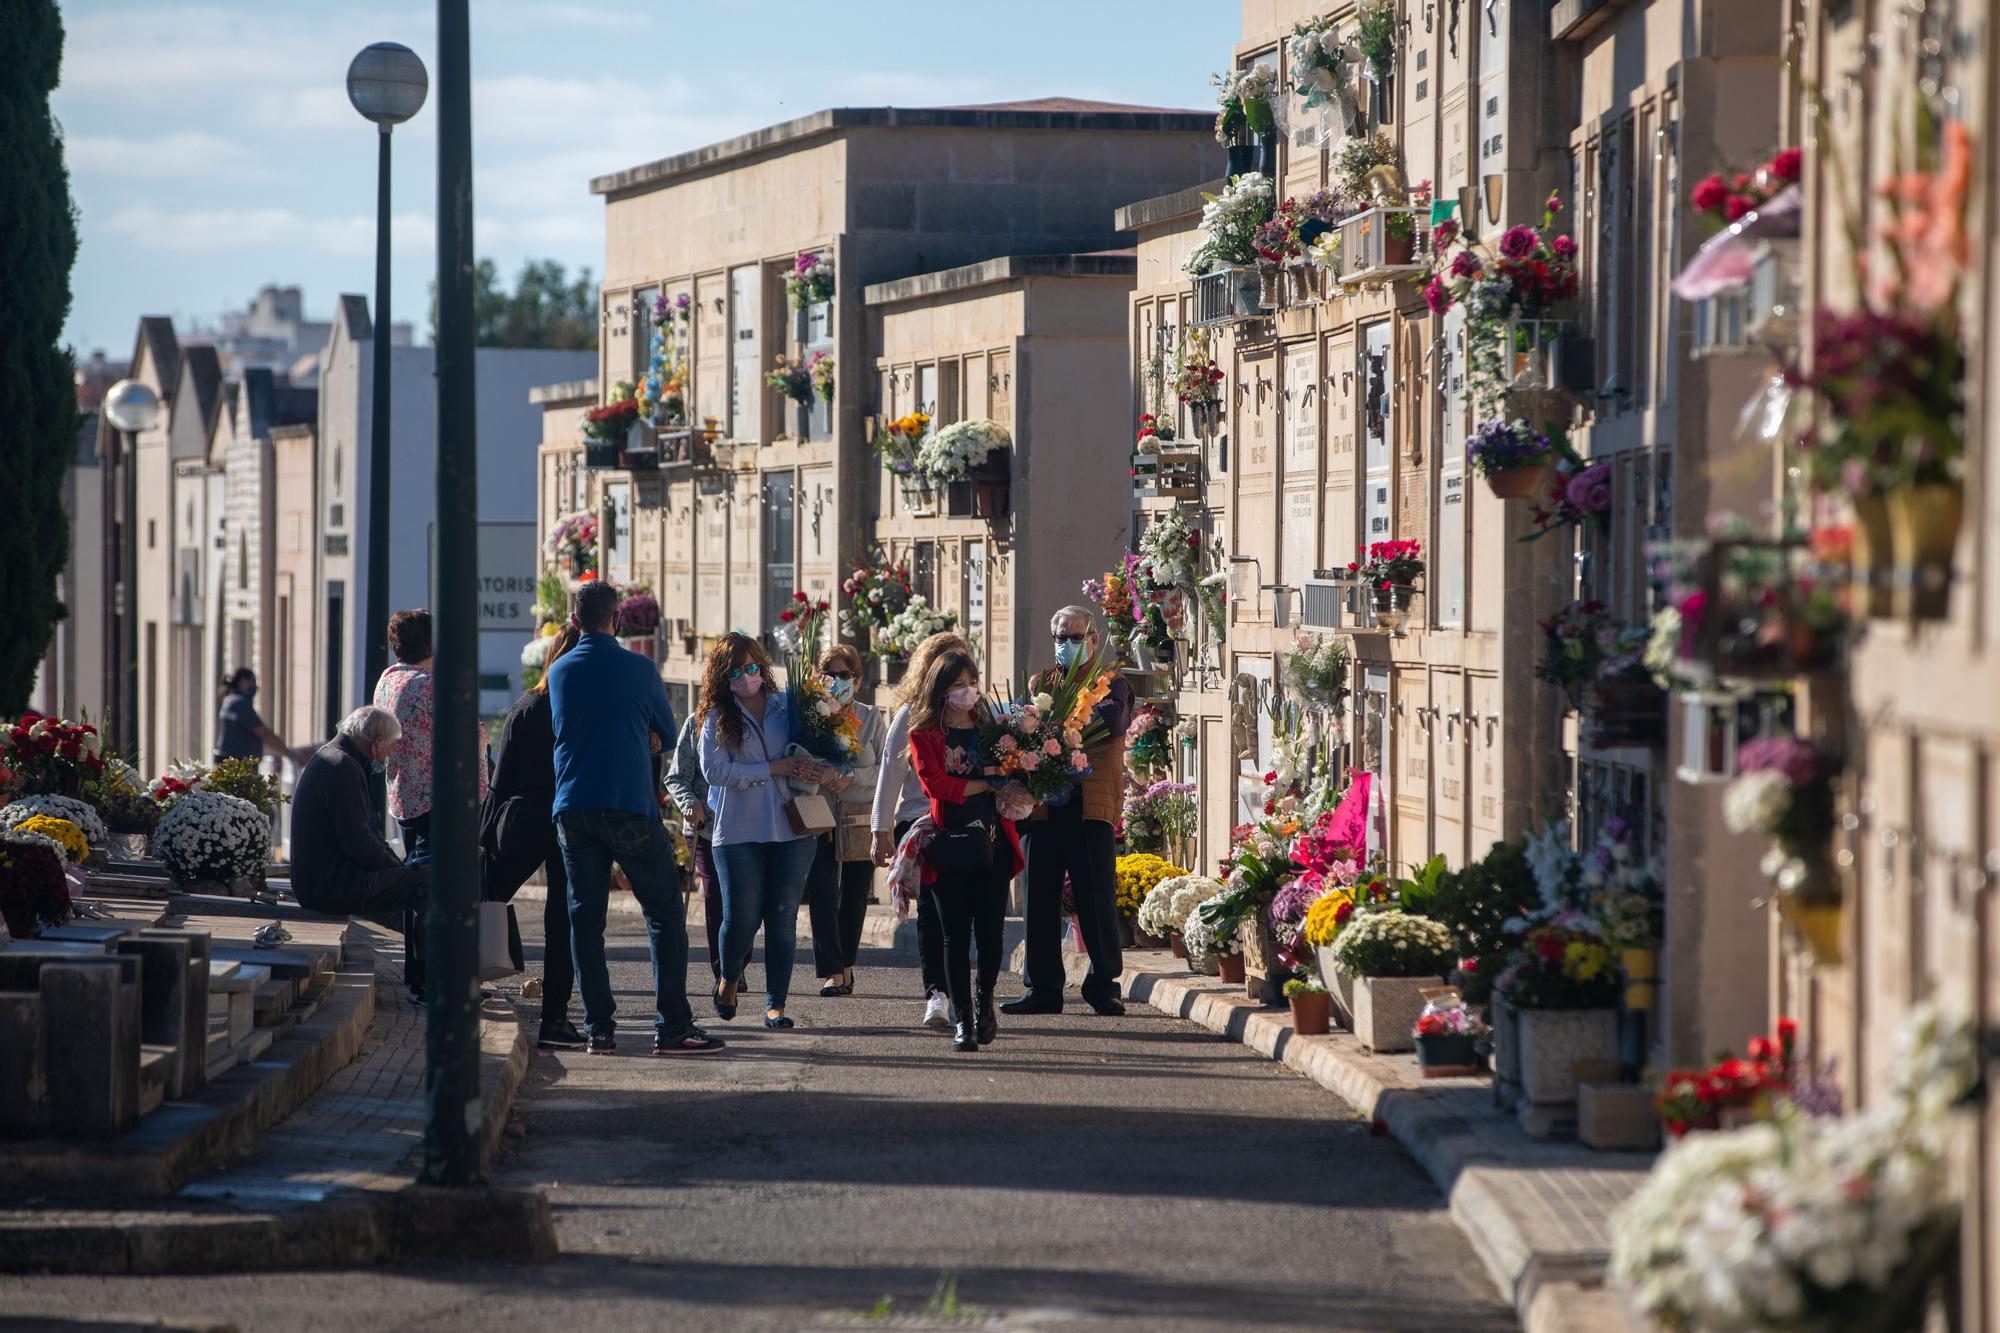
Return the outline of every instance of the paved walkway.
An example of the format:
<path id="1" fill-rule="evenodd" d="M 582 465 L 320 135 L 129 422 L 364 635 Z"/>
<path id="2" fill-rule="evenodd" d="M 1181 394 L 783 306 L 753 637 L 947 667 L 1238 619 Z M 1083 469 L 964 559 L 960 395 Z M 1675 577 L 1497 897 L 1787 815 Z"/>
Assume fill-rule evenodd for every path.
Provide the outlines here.
<path id="1" fill-rule="evenodd" d="M 920 1011 L 910 959 L 866 951 L 856 997 L 822 1001 L 804 956 L 792 1032 L 767 1032 L 749 1016 L 711 1026 L 733 1042 L 723 1056 L 659 1059 L 645 1053 L 646 950 L 637 920 L 613 918 L 613 979 L 631 1038 L 613 1058 L 568 1053 L 535 1059 L 497 1175 L 501 1183 L 548 1189 L 566 1254 L 542 1267 L 478 1265 L 162 1279 L 0 1279 L 0 1313 L 138 1311 L 272 1328 L 637 1328 L 825 1329 L 879 1323 L 878 1312 L 915 1316 L 891 1326 L 1106 1330 L 1513 1328 L 1515 1322 L 1419 1167 L 1330 1093 L 1234 1043 L 1142 1007 L 1120 1022 L 1074 1013 L 1004 1022 L 999 1043 L 975 1056 L 953 1053 L 942 1036 L 913 1027 Z M 698 950 L 690 971 L 698 994 L 708 969 Z"/>

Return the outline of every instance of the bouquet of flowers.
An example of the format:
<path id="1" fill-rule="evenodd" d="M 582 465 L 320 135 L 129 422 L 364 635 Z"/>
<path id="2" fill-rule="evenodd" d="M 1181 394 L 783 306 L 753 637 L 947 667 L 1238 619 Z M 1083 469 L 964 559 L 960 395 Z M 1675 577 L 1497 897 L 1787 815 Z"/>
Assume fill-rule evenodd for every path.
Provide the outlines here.
<path id="1" fill-rule="evenodd" d="M 1588 918 L 1577 912 L 1561 912 L 1545 923 L 1530 928 L 1523 937 L 1511 964 L 1495 984 L 1513 1007 L 1525 1009 L 1595 1009 L 1616 1007 L 1621 989 L 1621 976 L 1613 965 L 1609 949 Z"/>
<path id="2" fill-rule="evenodd" d="M 1138 624 L 1138 614 L 1134 596 L 1133 581 L 1137 557 L 1128 552 L 1118 568 L 1082 583 L 1082 593 L 1103 613 L 1112 643 L 1121 658 L 1129 652 L 1131 639 Z"/>
<path id="3" fill-rule="evenodd" d="M 263 774 L 256 759 L 240 757 L 218 761 L 202 782 L 202 789 L 247 801 L 268 816 L 276 813 L 279 806 L 287 800 L 276 777 Z"/>
<path id="4" fill-rule="evenodd" d="M 270 850 L 270 827 L 267 817 L 248 801 L 216 792 L 197 790 L 180 797 L 162 816 L 155 835 L 155 845 L 174 883 L 185 885 L 234 881 L 257 873 L 266 866 Z"/>
<path id="5" fill-rule="evenodd" d="M 654 329 L 651 335 L 647 373 L 640 380 L 635 394 L 640 416 L 659 428 L 686 425 L 686 386 L 688 370 L 688 348 L 684 331 L 691 321 L 691 294 L 682 292 L 670 299 L 664 295 L 656 298 L 653 309 Z"/>
<path id="6" fill-rule="evenodd" d="M 111 832 L 150 834 L 157 822 L 160 810 L 137 771 L 120 759 L 106 758 L 104 771 L 85 786 L 83 799 L 97 809 Z"/>
<path id="7" fill-rule="evenodd" d="M 106 768 L 101 738 L 93 726 L 27 712 L 9 726 L 0 726 L 0 765 L 13 773 L 11 788 L 26 793 L 80 797 Z"/>
<path id="8" fill-rule="evenodd" d="M 1621 631 L 1600 600 L 1576 600 L 1553 615 L 1537 621 L 1544 636 L 1543 654 L 1534 671 L 1535 678 L 1563 689 L 1571 707 L 1578 707 L 1584 687 L 1596 678 L 1600 666 Z"/>
<path id="9" fill-rule="evenodd" d="M 1216 362 L 1208 334 L 1198 331 L 1189 334 L 1179 348 L 1171 386 L 1180 402 L 1188 404 L 1212 403 L 1219 400 L 1224 373 Z"/>
<path id="10" fill-rule="evenodd" d="M 808 306 L 832 300 L 835 293 L 833 256 L 820 252 L 798 254 L 794 262 L 793 270 L 785 279 L 786 292 L 794 310 L 805 310 Z"/>
<path id="11" fill-rule="evenodd" d="M 0 809 L 0 830 L 16 828 L 39 815 L 68 822 L 81 832 L 88 847 L 102 847 L 109 838 L 108 829 L 95 809 L 80 799 L 49 793 L 39 793 L 21 796 Z"/>
<path id="12" fill-rule="evenodd" d="M 1136 851 L 1156 850 L 1173 845 L 1192 836 L 1198 822 L 1198 808 L 1195 800 L 1196 784 L 1165 780 L 1146 785 L 1129 785 L 1124 797 L 1122 827 L 1125 845 Z"/>
<path id="13" fill-rule="evenodd" d="M 781 625 L 777 635 L 786 643 L 788 652 L 810 667 L 818 658 L 826 624 L 831 614 L 830 603 L 823 599 L 815 601 L 804 592 L 795 590 L 789 604 L 778 614 Z"/>
<path id="14" fill-rule="evenodd" d="M 893 614 L 874 639 L 875 651 L 897 658 L 907 658 L 925 640 L 934 635 L 957 627 L 957 617 L 955 612 L 934 609 L 923 594 L 912 594 L 901 610 Z"/>
<path id="15" fill-rule="evenodd" d="M 1202 544 L 1201 533 L 1190 526 L 1178 508 L 1153 516 L 1140 538 L 1137 571 L 1153 589 L 1177 589 L 1192 594 L 1200 575 Z"/>
<path id="16" fill-rule="evenodd" d="M 35 936 L 45 926 L 59 925 L 68 920 L 73 909 L 61 851 L 54 849 L 45 837 L 0 831 L 0 920 L 4 920 L 9 933 L 17 939 Z"/>
<path id="17" fill-rule="evenodd" d="M 1774 736 L 1743 743 L 1738 752 L 1738 775 L 1724 791 L 1722 809 L 1725 824 L 1734 832 L 1756 832 L 1770 837 L 1773 844 L 1759 866 L 1778 888 L 1779 912 L 1805 935 L 1815 954 L 1831 959 L 1838 956 L 1837 922 L 1827 912 L 1838 907 L 1840 890 L 1827 860 L 1834 823 L 1833 777 L 1837 766 L 1814 745 L 1790 736 Z"/>
<path id="18" fill-rule="evenodd" d="M 1454 1035 L 1476 1037 L 1487 1036 L 1492 1028 L 1472 1010 L 1456 1004 L 1443 1008 L 1427 1008 L 1419 1017 L 1413 1029 L 1413 1035 L 1421 1037 L 1448 1036 Z"/>
<path id="19" fill-rule="evenodd" d="M 1314 110 L 1334 102 L 1338 90 L 1347 77 L 1347 49 L 1332 18 L 1322 17 L 1297 23 L 1286 45 L 1292 83 L 1306 110 Z"/>
<path id="20" fill-rule="evenodd" d="M 629 381 L 620 380 L 613 386 L 612 397 L 606 404 L 590 409 L 584 416 L 584 434 L 589 440 L 602 444 L 624 445 L 631 426 L 639 419 L 640 411 L 635 386 Z"/>
<path id="21" fill-rule="evenodd" d="M 1115 903 L 1121 916 L 1129 920 L 1136 919 L 1145 900 L 1159 884 L 1186 876 L 1188 872 L 1156 855 L 1138 853 L 1119 856 L 1116 862 Z"/>
<path id="22" fill-rule="evenodd" d="M 1535 530 L 1519 539 L 1523 543 L 1537 540 L 1551 532 L 1562 531 L 1592 523 L 1602 532 L 1608 530 L 1614 487 L 1611 462 L 1592 463 L 1577 454 L 1560 428 L 1551 426 L 1547 434 L 1555 457 L 1544 496 L 1534 502 L 1530 516 Z"/>
<path id="23" fill-rule="evenodd" d="M 1296 201 L 1288 197 L 1270 219 L 1258 225 L 1252 235 L 1252 246 L 1260 262 L 1267 265 L 1281 265 L 1301 257 L 1304 253 L 1297 226 Z"/>
<path id="24" fill-rule="evenodd" d="M 559 566 L 566 565 L 579 574 L 595 570 L 597 559 L 598 529 L 596 516 L 589 512 L 578 512 L 560 519 L 550 531 L 546 549 L 549 559 Z"/>
<path id="25" fill-rule="evenodd" d="M 1442 314 L 1461 301 L 1467 304 L 1469 318 L 1487 325 L 1515 316 L 1537 318 L 1577 292 L 1577 247 L 1573 237 L 1553 231 L 1562 206 L 1559 194 L 1550 194 L 1539 225 L 1519 224 L 1501 235 L 1495 256 L 1483 260 L 1471 247 L 1471 242 L 1454 225 L 1432 235 L 1437 266 L 1423 292 L 1431 313 Z M 1460 243 L 1451 260 L 1445 261 L 1447 246 L 1454 241 Z"/>
<path id="26" fill-rule="evenodd" d="M 1352 653 L 1349 640 L 1342 636 L 1300 632 L 1287 659 L 1287 672 L 1294 689 L 1310 704 L 1338 708 L 1350 693 L 1348 684 Z"/>
<path id="27" fill-rule="evenodd" d="M 1397 30 L 1398 18 L 1393 0 L 1368 0 L 1357 11 L 1356 44 L 1368 67 L 1369 78 L 1376 83 L 1385 83 L 1394 71 L 1397 46 Z"/>
<path id="28" fill-rule="evenodd" d="M 931 435 L 917 452 L 916 460 L 917 468 L 941 484 L 961 480 L 987 460 L 989 454 L 1011 448 L 1011 436 L 1005 428 L 990 420 L 974 419 L 954 423 Z"/>
<path id="29" fill-rule="evenodd" d="M 1774 1037 L 1752 1037 L 1745 1057 L 1725 1057 L 1705 1070 L 1678 1069 L 1668 1072 L 1654 1101 L 1671 1137 L 1678 1139 L 1694 1129 L 1715 1129 L 1723 1109 L 1761 1109 L 1765 1117 L 1776 1111 L 1775 1100 L 1790 1093 L 1796 1061 L 1797 1021 L 1780 1017 Z"/>
<path id="30" fill-rule="evenodd" d="M 855 639 L 864 631 L 879 632 L 886 629 L 893 619 L 908 603 L 912 594 L 910 570 L 907 562 L 891 562 L 879 545 L 870 545 L 864 561 L 842 585 L 842 591 L 849 603 L 842 613 L 842 634 Z"/>
<path id="31" fill-rule="evenodd" d="M 1407 586 L 1424 571 L 1424 562 L 1420 554 L 1421 544 L 1413 540 L 1390 540 L 1369 544 L 1362 561 L 1350 562 L 1347 568 L 1370 588 L 1384 588 L 1392 586 Z"/>
<path id="32" fill-rule="evenodd" d="M 1150 704 L 1141 704 L 1135 712 L 1126 732 L 1127 761 L 1134 774 L 1141 776 L 1162 772 L 1170 767 L 1172 757 L 1168 725 L 1164 716 Z"/>
<path id="33" fill-rule="evenodd" d="M 774 359 L 774 369 L 765 375 L 767 385 L 801 406 L 811 407 L 817 391 L 827 401 L 831 401 L 832 360 L 823 351 L 814 351 L 808 359 L 800 360 L 780 352 Z"/>
<path id="34" fill-rule="evenodd" d="M 1491 421 L 1480 424 L 1466 446 L 1466 460 L 1481 477 L 1490 477 L 1499 473 L 1546 466 L 1554 451 L 1547 436 L 1537 431 L 1524 420 L 1517 419 L 1511 422 Z"/>
<path id="35" fill-rule="evenodd" d="M 1733 1131 L 1690 1135 L 1673 1143 L 1638 1189 L 1611 1218 L 1611 1277 L 1629 1291 L 1641 1316 L 1674 1333 L 1728 1329 L 1799 1330 L 1840 1327 L 1920 1327 L 1928 1283 L 1910 1289 L 1906 1279 L 1942 1263 L 1953 1236 L 1965 1166 L 1956 1150 L 1956 1113 L 1978 1081 L 1978 1048 L 1970 1024 L 1944 1021 L 1930 1008 L 1915 1012 L 1897 1056 L 1892 1089 L 1885 1099 L 1852 1116 L 1814 1116 L 1791 1110 Z"/>
<path id="36" fill-rule="evenodd" d="M 860 719 L 854 711 L 844 709 L 830 694 L 825 680 L 806 657 L 787 656 L 785 663 L 787 695 L 794 736 L 789 754 L 803 754 L 846 771 L 851 770 L 863 751 Z M 791 779 L 794 790 L 815 791 L 818 785 Z"/>
<path id="37" fill-rule="evenodd" d="M 1024 701 L 994 697 L 988 720 L 981 724 L 981 755 L 985 764 L 1000 769 L 1002 781 L 1018 782 L 1035 802 L 1061 804 L 1073 786 L 1092 771 L 1080 732 L 1062 727 L 1053 713 L 1048 694 Z"/>
<path id="38" fill-rule="evenodd" d="M 871 445 L 890 472 L 899 476 L 910 476 L 918 471 L 917 459 L 920 445 L 929 428 L 932 417 L 928 414 L 918 411 L 905 414 L 889 422 L 878 431 Z"/>
<path id="39" fill-rule="evenodd" d="M 1629 824 L 1621 819 L 1609 819 L 1595 849 L 1585 858 L 1580 886 L 1587 895 L 1584 910 L 1609 948 L 1617 950 L 1658 948 L 1664 933 L 1664 889 L 1657 866 L 1636 859 L 1629 839 Z"/>
<path id="40" fill-rule="evenodd" d="M 1197 276 L 1223 268 L 1252 264 L 1257 258 L 1255 243 L 1256 230 L 1273 216 L 1276 203 L 1274 186 L 1269 178 L 1255 171 L 1234 177 L 1218 195 L 1206 195 L 1200 224 L 1206 238 L 1194 249 L 1184 266 L 1188 273 Z"/>
<path id="41" fill-rule="evenodd" d="M 1156 453 L 1160 444 L 1173 442 L 1176 437 L 1176 431 L 1171 421 L 1165 417 L 1150 413 L 1143 413 L 1138 419 L 1138 429 L 1135 442 L 1138 453 Z"/>
<path id="42" fill-rule="evenodd" d="M 1712 230 L 1719 230 L 1762 206 L 1790 185 L 1799 181 L 1802 174 L 1802 149 L 1786 148 L 1777 152 L 1753 171 L 1735 173 L 1732 177 L 1716 171 L 1696 183 L 1690 191 L 1689 202 L 1699 219 Z"/>
<path id="43" fill-rule="evenodd" d="M 1373 135 L 1353 134 L 1344 139 L 1333 157 L 1332 168 L 1339 181 L 1341 195 L 1348 200 L 1365 201 L 1372 195 L 1368 177 L 1378 167 L 1396 165 L 1400 157 L 1394 144 L 1385 131 L 1377 130 Z"/>
<path id="44" fill-rule="evenodd" d="M 1262 136 L 1274 133 L 1276 128 L 1271 100 L 1276 91 L 1277 78 L 1274 68 L 1263 65 L 1252 65 L 1245 68 L 1211 76 L 1211 83 L 1217 90 L 1218 113 L 1214 133 L 1218 142 L 1227 144 L 1237 139 L 1242 131 Z"/>
<path id="45" fill-rule="evenodd" d="M 620 637 L 636 637 L 652 635 L 657 629 L 661 618 L 657 600 L 650 591 L 638 586 L 619 602 L 615 614 L 615 634 Z"/>
<path id="46" fill-rule="evenodd" d="M 80 829 L 68 820 L 46 815 L 34 815 L 13 826 L 11 833 L 17 835 L 39 835 L 52 841 L 60 850 L 67 862 L 80 865 L 90 854 L 91 849 Z"/>
<path id="47" fill-rule="evenodd" d="M 208 774 L 207 768 L 192 761 L 178 761 L 169 765 L 167 771 L 149 785 L 149 797 L 164 810 L 185 795 L 202 787 Z"/>

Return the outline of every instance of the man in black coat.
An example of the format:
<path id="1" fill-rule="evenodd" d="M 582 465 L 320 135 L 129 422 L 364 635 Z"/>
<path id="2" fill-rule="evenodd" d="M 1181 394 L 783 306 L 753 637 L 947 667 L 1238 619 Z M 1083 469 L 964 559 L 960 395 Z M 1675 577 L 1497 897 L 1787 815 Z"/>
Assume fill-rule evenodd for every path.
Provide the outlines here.
<path id="1" fill-rule="evenodd" d="M 406 864 L 384 838 L 370 801 L 369 773 L 380 769 L 401 733 L 394 714 L 371 705 L 358 708 L 344 719 L 334 740 L 315 752 L 298 779 L 292 799 L 291 842 L 292 889 L 300 904 L 308 910 L 334 916 L 355 916 L 402 928 L 405 938 L 405 978 L 415 998 L 423 992 L 422 921 L 427 897 L 428 863 Z"/>

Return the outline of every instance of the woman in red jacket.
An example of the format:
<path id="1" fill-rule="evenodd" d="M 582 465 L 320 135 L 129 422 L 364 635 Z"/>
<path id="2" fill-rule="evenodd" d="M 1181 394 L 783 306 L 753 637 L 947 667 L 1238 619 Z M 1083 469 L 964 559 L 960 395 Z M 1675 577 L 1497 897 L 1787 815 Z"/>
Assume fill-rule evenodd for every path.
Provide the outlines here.
<path id="1" fill-rule="evenodd" d="M 912 707 L 910 722 L 911 765 L 930 804 L 935 831 L 925 858 L 922 880 L 938 912 L 944 940 L 946 982 L 954 1013 L 954 1049 L 969 1052 L 994 1039 L 997 1029 L 993 995 L 1001 964 L 1008 884 L 1024 865 L 1014 821 L 1003 816 L 980 755 L 978 724 L 985 718 L 977 669 L 968 653 L 950 650 L 936 658 Z M 979 966 L 977 992 L 971 985 L 969 949 L 976 938 Z"/>

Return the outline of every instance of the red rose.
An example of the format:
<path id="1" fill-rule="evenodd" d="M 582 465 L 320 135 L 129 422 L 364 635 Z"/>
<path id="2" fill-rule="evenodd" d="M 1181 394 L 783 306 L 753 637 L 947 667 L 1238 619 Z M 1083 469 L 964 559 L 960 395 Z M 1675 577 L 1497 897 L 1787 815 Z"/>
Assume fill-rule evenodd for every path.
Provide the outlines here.
<path id="1" fill-rule="evenodd" d="M 780 620 L 785 623 L 789 623 L 795 619 L 795 613 L 788 609 L 780 612 Z"/>
<path id="2" fill-rule="evenodd" d="M 1264 781 L 1265 785 L 1270 785 L 1275 783 L 1277 778 L 1277 774 L 1276 770 L 1269 770 L 1264 776 Z"/>
<path id="3" fill-rule="evenodd" d="M 1727 221 L 1732 223 L 1737 221 L 1756 208 L 1757 202 L 1749 196 L 1740 194 L 1732 194 L 1725 203 L 1724 216 Z"/>
<path id="4" fill-rule="evenodd" d="M 1798 181 L 1802 173 L 1802 149 L 1794 147 L 1782 150 L 1773 156 L 1766 165 L 1766 169 L 1775 180 L 1786 183 Z"/>
<path id="5" fill-rule="evenodd" d="M 1735 176 L 1732 183 L 1732 188 L 1738 192 L 1746 190 L 1752 182 L 1752 174 L 1748 172 L 1742 172 Z"/>
<path id="6" fill-rule="evenodd" d="M 1721 208 L 1729 193 L 1728 186 L 1718 172 L 1708 176 L 1694 186 L 1690 198 L 1693 207 L 1700 212 L 1711 212 Z"/>
<path id="7" fill-rule="evenodd" d="M 1275 801 L 1267 801 L 1264 807 L 1264 814 L 1271 815 L 1275 813 Z"/>
<path id="8" fill-rule="evenodd" d="M 1565 942 L 1557 936 L 1551 934 L 1543 936 L 1537 943 L 1536 947 L 1538 955 L 1543 959 L 1552 961 L 1561 958 L 1565 951 Z"/>

